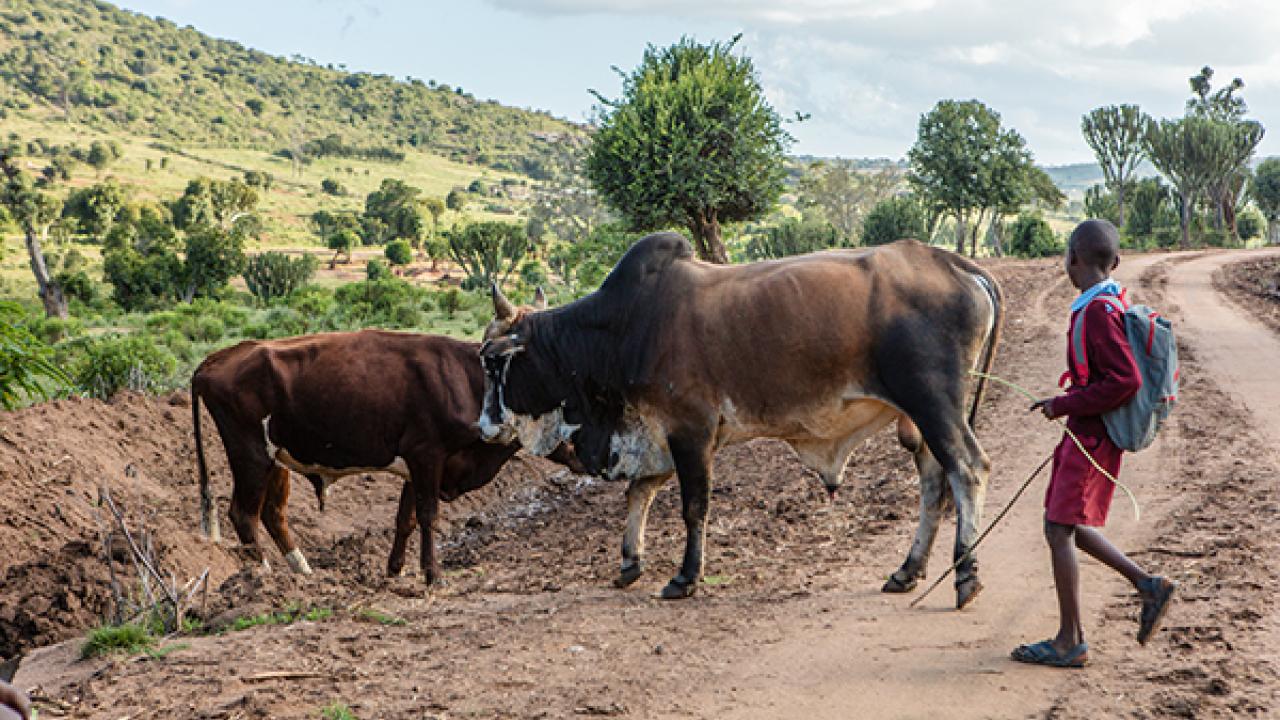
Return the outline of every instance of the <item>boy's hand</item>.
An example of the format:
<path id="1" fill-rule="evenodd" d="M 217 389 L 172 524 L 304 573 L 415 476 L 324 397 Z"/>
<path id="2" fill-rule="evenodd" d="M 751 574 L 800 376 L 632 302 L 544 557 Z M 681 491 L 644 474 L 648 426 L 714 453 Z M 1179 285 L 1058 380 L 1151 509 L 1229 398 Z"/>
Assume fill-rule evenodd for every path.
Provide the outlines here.
<path id="1" fill-rule="evenodd" d="M 1045 398 L 1037 401 L 1029 407 L 1029 411 L 1034 411 L 1039 410 L 1046 418 L 1051 420 L 1060 416 L 1053 411 L 1053 398 Z"/>

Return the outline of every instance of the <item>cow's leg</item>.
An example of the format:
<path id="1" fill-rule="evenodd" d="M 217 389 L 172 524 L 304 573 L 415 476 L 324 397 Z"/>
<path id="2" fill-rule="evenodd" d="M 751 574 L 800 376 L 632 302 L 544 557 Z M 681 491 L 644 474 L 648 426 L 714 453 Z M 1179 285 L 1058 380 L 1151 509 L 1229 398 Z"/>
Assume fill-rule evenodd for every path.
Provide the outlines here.
<path id="1" fill-rule="evenodd" d="M 705 526 L 710 500 L 710 476 L 712 445 L 706 434 L 700 433 L 692 437 L 670 436 L 669 444 L 681 490 L 682 513 L 686 528 L 686 547 L 680 571 L 662 591 L 661 597 L 665 599 L 677 599 L 690 596 L 695 592 L 702 570 Z"/>
<path id="2" fill-rule="evenodd" d="M 882 588 L 882 592 L 901 593 L 912 591 L 920 579 L 924 578 L 928 560 L 940 523 L 947 496 L 947 483 L 942 468 L 916 432 L 913 443 L 909 436 L 904 438 L 900 428 L 900 438 L 908 449 L 912 450 L 920 481 L 920 516 L 915 538 L 907 557 L 901 567 L 890 576 Z"/>
<path id="3" fill-rule="evenodd" d="M 435 553 L 433 532 L 438 511 L 439 497 L 439 490 L 441 486 L 444 459 L 432 456 L 428 456 L 410 461 L 409 466 L 411 481 L 414 485 L 412 494 L 414 498 L 417 520 L 420 529 L 421 555 L 420 563 L 425 584 L 433 585 L 442 580 L 442 573 Z"/>
<path id="4" fill-rule="evenodd" d="M 615 581 L 616 587 L 625 588 L 634 583 L 643 574 L 643 559 L 645 543 L 645 529 L 649 510 L 656 493 L 670 478 L 670 474 L 634 479 L 629 485 L 626 493 L 628 508 L 627 525 L 622 544 L 622 561 L 620 575 Z"/>
<path id="5" fill-rule="evenodd" d="M 267 474 L 265 500 L 261 512 L 262 521 L 292 570 L 304 575 L 310 575 L 312 571 L 305 557 L 293 541 L 288 524 L 287 507 L 290 490 L 290 472 L 284 467 L 276 466 Z"/>
<path id="6" fill-rule="evenodd" d="M 237 452 L 228 444 L 228 457 L 233 479 L 233 487 L 229 514 L 238 537 L 250 559 L 268 566 L 257 538 L 257 530 L 266 494 L 268 476 L 274 468 L 274 463 L 268 458 L 265 448 L 259 444 L 257 448 L 246 442 L 247 450 Z"/>
<path id="7" fill-rule="evenodd" d="M 418 525 L 416 510 L 416 502 L 412 482 L 406 481 L 403 485 L 397 513 L 394 539 L 388 563 L 387 574 L 391 577 L 399 576 L 403 570 L 408 539 L 413 531 Z"/>
<path id="8" fill-rule="evenodd" d="M 977 578 L 977 559 L 969 555 L 979 534 L 987 485 L 991 467 L 989 459 L 978 443 L 966 422 L 959 425 L 963 443 L 964 459 L 958 466 L 945 472 L 956 505 L 957 527 L 953 559 L 957 562 L 967 557 L 959 566 L 956 573 L 957 609 L 965 607 L 978 593 L 982 587 Z"/>

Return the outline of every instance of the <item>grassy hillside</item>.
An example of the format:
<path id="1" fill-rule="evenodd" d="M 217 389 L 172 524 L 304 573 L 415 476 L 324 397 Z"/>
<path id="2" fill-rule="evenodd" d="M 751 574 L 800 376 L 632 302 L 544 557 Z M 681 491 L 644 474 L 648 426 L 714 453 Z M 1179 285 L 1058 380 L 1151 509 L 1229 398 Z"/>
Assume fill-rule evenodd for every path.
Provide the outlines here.
<path id="1" fill-rule="evenodd" d="M 236 147 L 271 152 L 302 149 L 307 143 L 336 134 L 349 148 L 386 155 L 424 150 L 451 159 L 539 177 L 551 141 L 577 128 L 549 115 L 477 100 L 446 85 L 365 73 L 348 73 L 310 63 L 287 60 L 94 0 L 6 0 L 0 13 L 0 118 L 7 122 L 15 116 L 64 121 L 105 133 L 142 136 L 190 147 Z"/>

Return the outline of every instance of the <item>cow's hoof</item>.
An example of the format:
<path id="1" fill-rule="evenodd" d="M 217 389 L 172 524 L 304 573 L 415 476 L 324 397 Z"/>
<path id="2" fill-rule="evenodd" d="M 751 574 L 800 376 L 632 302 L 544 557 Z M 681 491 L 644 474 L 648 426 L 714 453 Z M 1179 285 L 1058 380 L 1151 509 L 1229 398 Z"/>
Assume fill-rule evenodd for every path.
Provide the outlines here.
<path id="1" fill-rule="evenodd" d="M 643 564 L 638 561 L 631 565 L 622 567 L 618 577 L 613 581 L 616 588 L 627 588 L 637 581 L 643 573 L 644 569 Z"/>
<path id="2" fill-rule="evenodd" d="M 910 592 L 916 588 L 918 583 L 918 576 L 908 576 L 900 570 L 890 575 L 880 590 L 885 593 L 894 593 L 898 594 Z"/>
<path id="3" fill-rule="evenodd" d="M 387 576 L 390 578 L 395 578 L 402 577 L 404 572 L 403 566 L 391 566 L 389 565 L 387 569 Z"/>
<path id="4" fill-rule="evenodd" d="M 663 589 L 660 596 L 663 599 L 668 600 L 683 599 L 692 596 L 696 590 L 696 581 L 686 583 L 684 580 L 678 577 L 672 579 Z"/>
<path id="5" fill-rule="evenodd" d="M 313 572 L 306 558 L 298 548 L 295 548 L 286 554 L 286 560 L 293 571 L 303 575 L 311 575 Z"/>
<path id="6" fill-rule="evenodd" d="M 957 595 L 956 606 L 957 610 L 963 609 L 976 598 L 983 588 L 982 584 L 977 577 L 971 577 L 956 584 L 956 589 Z"/>

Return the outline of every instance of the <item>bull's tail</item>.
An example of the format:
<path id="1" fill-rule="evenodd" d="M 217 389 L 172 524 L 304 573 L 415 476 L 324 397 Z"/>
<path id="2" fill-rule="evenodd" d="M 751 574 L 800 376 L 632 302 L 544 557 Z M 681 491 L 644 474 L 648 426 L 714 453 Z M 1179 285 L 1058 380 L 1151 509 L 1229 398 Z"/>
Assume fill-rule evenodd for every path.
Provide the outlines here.
<path id="1" fill-rule="evenodd" d="M 983 374 L 978 377 L 968 418 L 969 427 L 976 432 L 975 424 L 978 410 L 987 382 L 985 375 L 989 374 L 993 366 L 1002 329 L 1003 317 L 1003 293 L 995 279 L 989 272 L 979 266 L 975 266 L 975 276 L 988 295 L 993 307 L 992 329 L 987 336 L 978 370 Z"/>
<path id="2" fill-rule="evenodd" d="M 196 383 L 192 382 L 191 395 L 192 418 L 194 433 L 194 440 L 197 462 L 198 476 L 201 504 L 201 529 L 205 536 L 218 543 L 221 539 L 217 510 L 210 490 L 207 466 L 202 440 L 200 402 L 200 395 L 196 387 Z"/>

